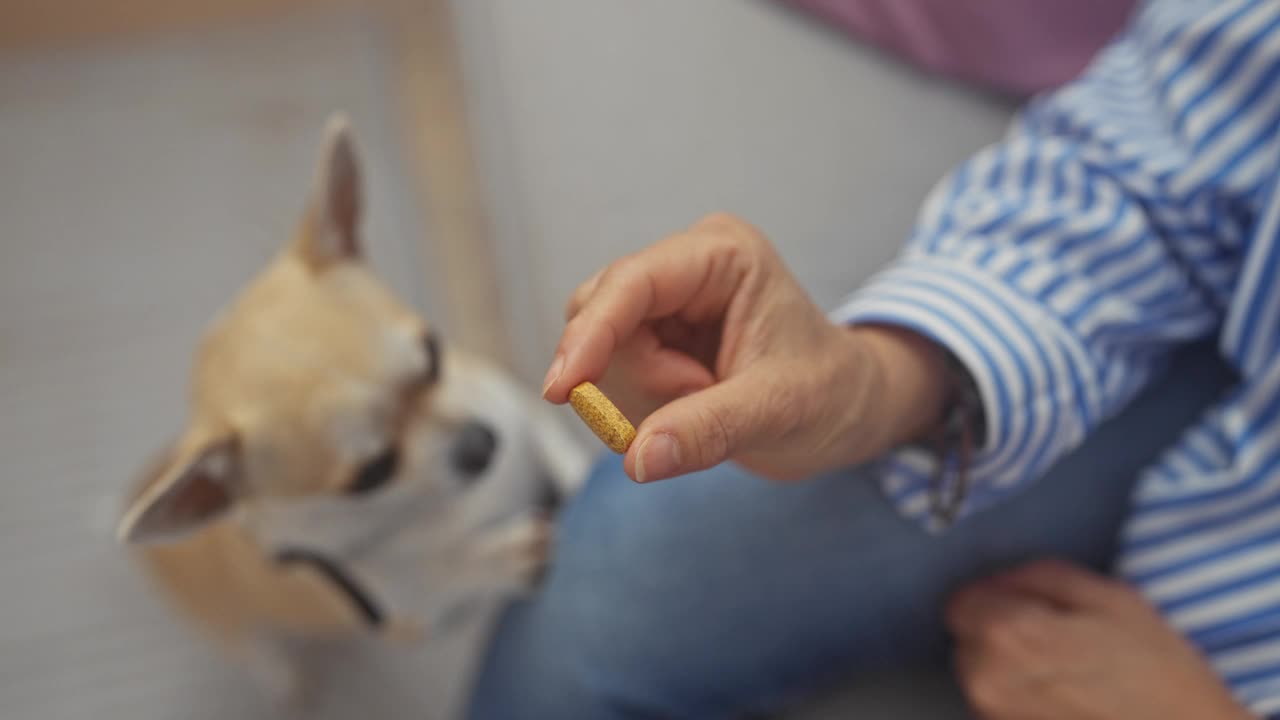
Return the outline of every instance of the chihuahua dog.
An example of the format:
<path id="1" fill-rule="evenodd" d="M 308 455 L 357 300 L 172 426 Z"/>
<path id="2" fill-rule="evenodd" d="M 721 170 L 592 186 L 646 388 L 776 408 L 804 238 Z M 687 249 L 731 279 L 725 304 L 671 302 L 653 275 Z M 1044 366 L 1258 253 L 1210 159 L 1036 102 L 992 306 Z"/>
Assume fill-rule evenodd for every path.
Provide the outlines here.
<path id="1" fill-rule="evenodd" d="M 588 453 L 558 419 L 502 372 L 474 358 L 445 352 L 432 328 L 391 294 L 362 260 L 360 226 L 362 199 L 357 154 L 349 123 L 338 115 L 327 126 L 322 155 L 304 215 L 291 241 L 214 322 L 199 347 L 190 379 L 189 421 L 132 494 L 118 528 L 120 539 L 135 545 L 146 569 L 177 606 L 278 695 L 293 701 L 306 689 L 301 666 L 289 650 L 297 640 L 371 631 L 399 639 L 417 638 L 478 597 L 517 593 L 534 584 L 547 560 L 552 529 L 550 505 L 574 490 L 587 471 Z"/>

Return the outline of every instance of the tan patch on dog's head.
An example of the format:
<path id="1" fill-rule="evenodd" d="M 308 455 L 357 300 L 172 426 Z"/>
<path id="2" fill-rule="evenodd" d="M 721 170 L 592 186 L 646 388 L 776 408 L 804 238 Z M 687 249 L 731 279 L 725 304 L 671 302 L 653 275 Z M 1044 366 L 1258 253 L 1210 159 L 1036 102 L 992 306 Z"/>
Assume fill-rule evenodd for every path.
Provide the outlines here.
<path id="1" fill-rule="evenodd" d="M 386 289 L 360 257 L 361 188 L 356 150 L 347 120 L 336 116 L 328 125 L 322 157 L 304 216 L 292 241 L 215 322 L 199 348 L 191 380 L 191 414 L 186 430 L 126 512 L 120 528 L 121 538 L 140 541 L 167 537 L 198 528 L 244 499 L 343 492 L 381 458 L 381 469 L 395 474 L 395 462 L 387 463 L 439 370 L 425 324 Z"/>

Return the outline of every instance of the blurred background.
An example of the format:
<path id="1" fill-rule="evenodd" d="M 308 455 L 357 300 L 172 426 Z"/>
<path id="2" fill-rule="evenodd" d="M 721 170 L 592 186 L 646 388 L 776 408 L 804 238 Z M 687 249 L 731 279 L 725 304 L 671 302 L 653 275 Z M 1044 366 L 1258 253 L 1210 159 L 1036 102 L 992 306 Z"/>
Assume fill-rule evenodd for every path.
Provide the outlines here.
<path id="1" fill-rule="evenodd" d="M 760 0 L 414 0 L 0 0 L 0 468 L 0 716 L 7 718 L 248 718 L 273 716 L 236 673 L 166 610 L 110 536 L 121 493 L 150 454 L 181 427 L 184 378 L 193 347 L 207 321 L 286 239 L 302 207 L 322 126 L 330 111 L 346 110 L 354 120 L 366 162 L 368 243 L 373 262 L 393 286 L 462 345 L 490 354 L 531 384 L 540 379 L 558 336 L 562 305 L 572 288 L 603 264 L 719 209 L 742 214 L 767 232 L 819 302 L 828 306 L 894 255 L 925 192 L 948 167 L 1001 132 L 1010 104 L 911 71 L 779 2 Z M 366 648 L 325 662 L 324 717 L 448 717 L 455 711 L 481 628 L 417 649 Z"/>

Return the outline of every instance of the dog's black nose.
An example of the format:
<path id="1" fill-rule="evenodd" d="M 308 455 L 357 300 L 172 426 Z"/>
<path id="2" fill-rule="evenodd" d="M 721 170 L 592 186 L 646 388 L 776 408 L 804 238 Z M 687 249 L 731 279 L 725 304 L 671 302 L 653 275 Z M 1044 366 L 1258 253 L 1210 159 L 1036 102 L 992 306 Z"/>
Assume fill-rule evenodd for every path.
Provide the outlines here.
<path id="1" fill-rule="evenodd" d="M 555 483 L 548 479 L 541 479 L 541 484 L 538 489 L 535 499 L 535 506 L 539 509 L 551 515 L 555 515 L 560 509 L 563 503 L 564 498 L 560 490 Z"/>
<path id="2" fill-rule="evenodd" d="M 464 478 L 472 479 L 480 475 L 490 464 L 497 448 L 497 437 L 490 427 L 483 423 L 474 421 L 468 423 L 461 429 L 452 450 L 451 459 L 454 467 Z"/>

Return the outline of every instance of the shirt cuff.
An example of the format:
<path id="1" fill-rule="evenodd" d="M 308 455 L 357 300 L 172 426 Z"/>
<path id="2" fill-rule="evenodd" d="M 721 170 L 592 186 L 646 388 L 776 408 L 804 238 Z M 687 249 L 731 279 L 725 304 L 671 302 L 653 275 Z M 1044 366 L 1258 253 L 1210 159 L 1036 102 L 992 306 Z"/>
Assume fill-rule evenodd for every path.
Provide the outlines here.
<path id="1" fill-rule="evenodd" d="M 982 399 L 987 428 L 986 440 L 974 455 L 968 473 L 969 487 L 959 513 L 961 517 L 993 502 L 1041 474 L 1057 458 L 1080 443 L 1100 404 L 1085 348 L 1063 323 L 1045 308 L 984 269 L 956 259 L 915 254 L 905 257 L 877 276 L 833 313 L 833 320 L 846 324 L 885 324 L 908 328 L 947 348 L 971 373 Z M 906 515 L 927 520 L 930 508 L 928 494 L 937 474 L 938 459 L 917 450 L 902 450 L 888 457 L 884 484 L 887 492 Z M 941 474 L 943 484 L 957 482 L 957 468 L 949 467 Z"/>

